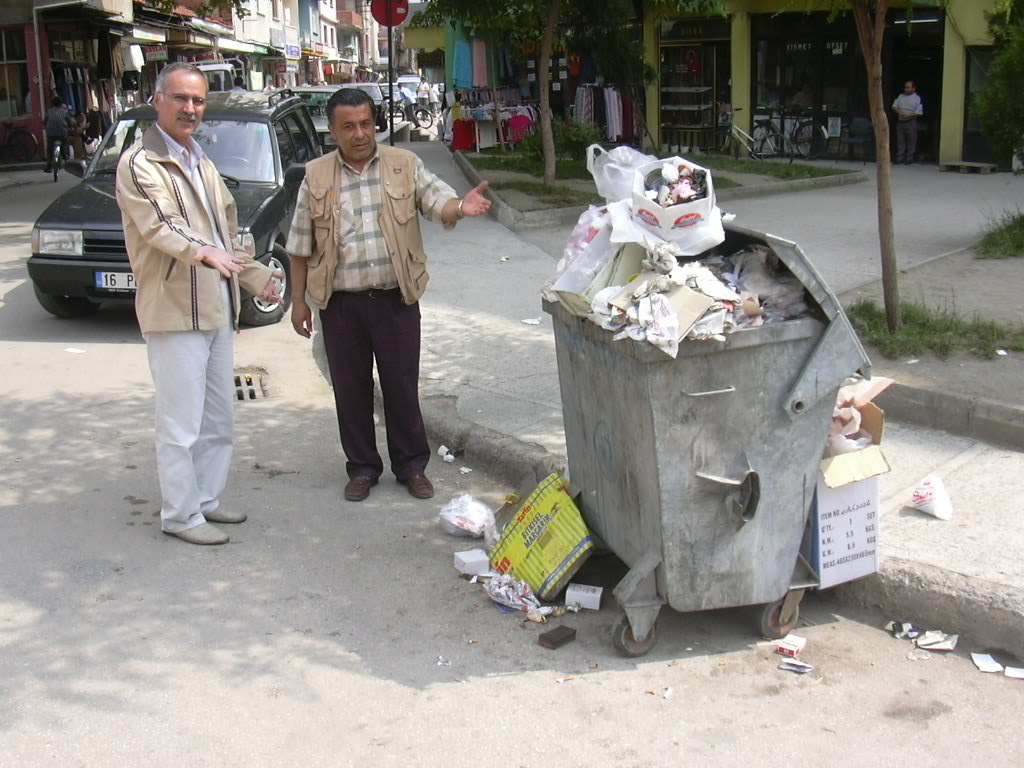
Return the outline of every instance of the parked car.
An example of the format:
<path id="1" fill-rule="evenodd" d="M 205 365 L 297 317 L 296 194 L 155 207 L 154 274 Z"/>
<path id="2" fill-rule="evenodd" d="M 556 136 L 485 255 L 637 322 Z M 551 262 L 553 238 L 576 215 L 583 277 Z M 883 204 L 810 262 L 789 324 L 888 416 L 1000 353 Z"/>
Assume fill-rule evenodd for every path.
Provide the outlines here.
<path id="1" fill-rule="evenodd" d="M 305 163 L 321 155 L 315 129 L 302 100 L 284 89 L 267 94 L 256 92 L 209 93 L 205 119 L 195 137 L 218 169 L 237 203 L 240 242 L 260 261 L 286 274 L 280 285 L 283 301 L 277 304 L 244 294 L 240 320 L 249 325 L 266 325 L 279 321 L 288 307 L 290 265 L 285 245 L 299 185 L 305 174 Z M 139 140 L 157 116 L 151 104 L 127 110 L 109 130 L 90 161 L 69 161 L 68 171 L 82 176 L 82 182 L 62 195 L 38 217 L 32 232 L 32 254 L 28 261 L 28 272 L 40 305 L 56 317 L 71 318 L 94 313 L 102 303 L 134 300 L 135 286 L 128 259 L 120 212 L 115 196 L 115 181 L 119 157 Z"/>
<path id="2" fill-rule="evenodd" d="M 290 89 L 304 101 L 316 127 L 317 133 L 324 148 L 329 150 L 336 148 L 336 142 L 329 132 L 326 105 L 331 96 L 340 88 L 359 88 L 369 94 L 375 106 L 377 130 L 384 131 L 387 127 L 387 122 L 383 107 L 384 98 L 379 85 L 368 83 L 345 83 L 347 84 L 320 86 L 299 86 Z"/>

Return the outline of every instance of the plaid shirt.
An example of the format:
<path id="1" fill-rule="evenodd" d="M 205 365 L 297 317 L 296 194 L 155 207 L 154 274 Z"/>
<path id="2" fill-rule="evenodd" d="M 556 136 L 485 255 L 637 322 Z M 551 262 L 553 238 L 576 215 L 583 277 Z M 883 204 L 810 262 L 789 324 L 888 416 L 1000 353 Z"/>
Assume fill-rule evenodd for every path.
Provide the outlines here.
<path id="1" fill-rule="evenodd" d="M 340 180 L 338 200 L 340 215 L 340 228 L 337 239 L 341 250 L 332 285 L 334 291 L 360 291 L 375 288 L 385 289 L 397 287 L 398 283 L 379 222 L 382 201 L 381 168 L 379 155 L 375 155 L 360 173 L 342 160 L 340 151 L 336 154 L 338 165 L 335 177 Z M 416 158 L 416 200 L 419 211 L 430 220 L 441 222 L 441 212 L 447 201 L 457 196 L 454 190 L 441 179 L 426 169 L 421 160 Z M 308 204 L 309 194 L 308 184 L 304 179 L 298 192 L 295 211 L 287 243 L 287 250 L 292 257 L 309 258 L 313 251 L 313 228 Z"/>

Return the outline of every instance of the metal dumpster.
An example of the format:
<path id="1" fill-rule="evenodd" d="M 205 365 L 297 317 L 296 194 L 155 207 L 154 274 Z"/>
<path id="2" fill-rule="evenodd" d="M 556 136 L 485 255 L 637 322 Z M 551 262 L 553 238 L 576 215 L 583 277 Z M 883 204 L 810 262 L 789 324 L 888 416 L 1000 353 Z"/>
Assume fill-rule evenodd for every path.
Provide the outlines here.
<path id="1" fill-rule="evenodd" d="M 796 623 L 803 590 L 818 583 L 798 556 L 815 490 L 817 473 L 839 385 L 855 371 L 870 376 L 870 363 L 835 296 L 795 243 L 727 224 L 723 254 L 754 244 L 768 245 L 806 288 L 813 316 L 730 333 L 724 341 L 684 341 L 675 360 L 646 342 L 612 339 L 613 334 L 551 302 L 543 306 L 553 319 L 571 485 L 581 491 L 580 506 L 588 525 L 630 569 L 613 592 L 625 611 L 612 633 L 616 650 L 630 657 L 644 654 L 655 644 L 655 620 L 664 603 L 680 612 L 763 604 L 759 629 L 768 637 L 783 637 Z"/>

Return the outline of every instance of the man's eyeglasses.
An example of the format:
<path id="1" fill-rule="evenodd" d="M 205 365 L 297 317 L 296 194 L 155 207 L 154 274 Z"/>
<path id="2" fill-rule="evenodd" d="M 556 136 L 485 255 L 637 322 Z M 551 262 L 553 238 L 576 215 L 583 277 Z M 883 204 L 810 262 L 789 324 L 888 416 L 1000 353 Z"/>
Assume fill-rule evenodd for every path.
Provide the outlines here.
<path id="1" fill-rule="evenodd" d="M 190 103 L 197 108 L 203 107 L 206 103 L 206 99 L 199 97 L 193 97 L 191 98 L 181 94 L 174 94 L 170 96 L 174 103 L 180 106 L 184 106 Z"/>

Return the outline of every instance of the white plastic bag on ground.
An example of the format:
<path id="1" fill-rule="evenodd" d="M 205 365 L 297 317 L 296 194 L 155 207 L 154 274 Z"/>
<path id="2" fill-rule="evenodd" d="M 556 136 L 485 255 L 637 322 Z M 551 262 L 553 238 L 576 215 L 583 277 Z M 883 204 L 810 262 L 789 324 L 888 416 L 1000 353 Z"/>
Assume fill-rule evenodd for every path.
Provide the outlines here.
<path id="1" fill-rule="evenodd" d="M 910 507 L 934 516 L 940 520 L 950 520 L 953 513 L 952 503 L 941 479 L 933 475 L 929 475 L 923 479 L 913 492 Z"/>
<path id="2" fill-rule="evenodd" d="M 622 146 L 606 151 L 598 143 L 587 147 L 587 169 L 592 174 L 598 191 L 609 203 L 631 198 L 635 169 L 645 164 L 656 161 L 656 157 L 642 153 L 632 147 Z"/>
<path id="3" fill-rule="evenodd" d="M 470 495 L 466 494 L 454 498 L 443 507 L 439 515 L 439 519 L 446 532 L 455 536 L 462 536 L 483 537 L 489 528 L 493 533 L 495 520 L 493 511 L 484 504 Z"/>

